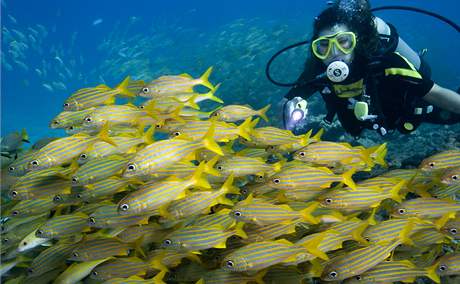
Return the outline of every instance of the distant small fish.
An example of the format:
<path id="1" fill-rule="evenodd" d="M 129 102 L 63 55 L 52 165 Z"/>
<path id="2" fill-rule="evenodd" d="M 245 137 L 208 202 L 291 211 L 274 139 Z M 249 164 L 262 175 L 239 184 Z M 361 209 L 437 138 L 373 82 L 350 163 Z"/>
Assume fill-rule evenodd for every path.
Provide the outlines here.
<path id="1" fill-rule="evenodd" d="M 101 24 L 103 21 L 103 19 L 99 18 L 95 20 L 94 20 L 92 24 L 94 26 Z"/>

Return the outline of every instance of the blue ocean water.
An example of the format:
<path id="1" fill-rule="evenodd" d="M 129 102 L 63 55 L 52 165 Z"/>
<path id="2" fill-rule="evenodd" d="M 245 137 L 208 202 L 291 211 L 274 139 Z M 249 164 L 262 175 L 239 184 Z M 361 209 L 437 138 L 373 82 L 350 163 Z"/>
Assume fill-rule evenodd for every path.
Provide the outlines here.
<path id="1" fill-rule="evenodd" d="M 64 135 L 63 131 L 48 129 L 49 121 L 61 111 L 64 99 L 80 88 L 93 86 L 104 83 L 114 87 L 127 75 L 146 80 L 150 80 L 162 74 L 174 74 L 186 72 L 198 77 L 209 66 L 215 66 L 211 81 L 223 83 L 219 95 L 228 103 L 249 104 L 257 108 L 272 103 L 275 107 L 287 89 L 277 87 L 268 82 L 264 75 L 266 60 L 281 47 L 305 39 L 311 30 L 312 19 L 326 6 L 326 1 L 304 1 L 300 0 L 274 1 L 120 1 L 99 0 L 66 1 L 50 0 L 39 1 L 17 0 L 3 0 L 1 7 L 2 41 L 1 90 L 1 134 L 25 128 L 33 141 L 42 137 Z M 452 28 L 430 17 L 409 12 L 385 11 L 377 14 L 396 26 L 401 36 L 416 50 L 428 48 L 427 59 L 432 66 L 434 80 L 442 86 L 457 89 L 460 85 L 460 36 Z M 460 24 L 459 5 L 456 0 L 442 1 L 429 0 L 391 1 L 371 1 L 373 7 L 384 5 L 404 5 L 413 6 L 436 12 Z M 304 59 L 304 50 L 300 49 L 289 53 L 274 67 L 275 76 L 286 81 L 293 80 L 300 72 Z M 271 113 L 274 123 L 279 123 L 279 114 L 274 106 Z M 311 113 L 319 115 L 323 110 L 319 107 Z"/>

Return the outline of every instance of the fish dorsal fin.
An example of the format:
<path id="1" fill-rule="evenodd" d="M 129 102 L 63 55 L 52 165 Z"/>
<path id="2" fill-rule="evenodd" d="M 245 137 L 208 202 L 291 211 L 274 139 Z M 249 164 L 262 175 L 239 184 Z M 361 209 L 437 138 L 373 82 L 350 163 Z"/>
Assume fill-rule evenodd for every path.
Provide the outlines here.
<path id="1" fill-rule="evenodd" d="M 183 74 L 179 74 L 178 76 L 186 78 L 192 79 L 194 78 L 190 75 L 186 73 L 181 73 Z"/>

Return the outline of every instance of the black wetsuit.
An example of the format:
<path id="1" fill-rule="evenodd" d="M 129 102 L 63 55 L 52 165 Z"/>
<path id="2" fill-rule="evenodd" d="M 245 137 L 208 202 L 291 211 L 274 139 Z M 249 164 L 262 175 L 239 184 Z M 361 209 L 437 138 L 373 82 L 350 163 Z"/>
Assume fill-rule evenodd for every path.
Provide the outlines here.
<path id="1" fill-rule="evenodd" d="M 431 105 L 422 99 L 431 89 L 434 83 L 431 79 L 429 67 L 423 62 L 418 72 L 404 57 L 396 53 L 390 53 L 379 59 L 376 64 L 355 64 L 349 78 L 340 84 L 322 84 L 315 86 L 300 85 L 291 89 L 285 97 L 289 99 L 297 96 L 306 99 L 316 91 L 320 92 L 325 102 L 328 113 L 325 120 L 331 122 L 336 115 L 346 131 L 355 136 L 359 135 L 364 128 L 379 130 L 383 127 L 386 131 L 396 129 L 404 133 L 412 132 L 423 122 L 443 124 L 451 124 L 460 122 L 460 115 L 444 111 L 437 107 Z M 367 94 L 369 97 L 370 113 L 379 116 L 375 119 L 362 121 L 357 119 L 351 106 L 350 98 L 356 101 L 363 101 Z M 298 79 L 303 80 L 302 76 Z"/>

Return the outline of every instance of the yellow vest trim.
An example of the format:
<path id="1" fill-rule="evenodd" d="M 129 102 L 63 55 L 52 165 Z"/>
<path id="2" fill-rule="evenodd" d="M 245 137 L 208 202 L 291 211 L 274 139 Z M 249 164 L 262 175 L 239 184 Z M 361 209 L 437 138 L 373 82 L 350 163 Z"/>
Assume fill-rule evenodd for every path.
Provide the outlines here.
<path id="1" fill-rule="evenodd" d="M 344 98 L 349 98 L 357 96 L 362 94 L 363 92 L 363 79 L 359 80 L 359 81 L 346 85 L 333 84 L 334 91 L 337 96 L 337 97 Z"/>
<path id="2" fill-rule="evenodd" d="M 385 74 L 386 76 L 391 75 L 398 75 L 416 78 L 418 79 L 422 79 L 422 77 L 413 64 L 406 58 L 396 51 L 395 54 L 396 54 L 402 58 L 408 65 L 411 69 L 401 68 L 391 68 L 385 69 Z"/>

